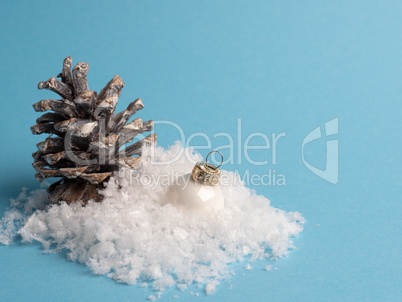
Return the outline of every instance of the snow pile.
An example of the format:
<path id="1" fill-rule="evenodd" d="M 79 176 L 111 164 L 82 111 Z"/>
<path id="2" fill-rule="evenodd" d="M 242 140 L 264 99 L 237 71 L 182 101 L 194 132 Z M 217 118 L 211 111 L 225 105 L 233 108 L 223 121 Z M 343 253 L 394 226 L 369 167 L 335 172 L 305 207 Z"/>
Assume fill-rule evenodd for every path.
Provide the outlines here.
<path id="1" fill-rule="evenodd" d="M 167 203 L 164 198 L 168 185 L 176 175 L 189 173 L 196 161 L 203 160 L 199 154 L 192 154 L 192 150 L 185 149 L 186 154 L 191 154 L 191 160 L 184 155 L 172 163 L 163 165 L 151 164 L 150 160 L 151 149 L 146 149 L 141 166 L 133 177 L 126 177 L 134 171 L 125 171 L 125 177 L 121 176 L 109 182 L 105 192 L 105 199 L 100 203 L 91 202 L 83 208 L 80 204 L 67 205 L 66 203 L 46 207 L 47 201 L 45 190 L 37 190 L 28 195 L 25 189 L 17 200 L 12 201 L 11 208 L 0 221 L 0 243 L 11 244 L 14 236 L 19 234 L 24 242 L 40 241 L 48 252 L 67 251 L 68 260 L 83 262 L 96 274 L 105 275 L 120 282 L 131 284 L 139 282 L 143 284 L 151 284 L 154 289 L 160 291 L 175 284 L 182 291 L 189 285 L 205 284 L 206 294 L 211 294 L 221 279 L 230 277 L 229 263 L 241 261 L 246 257 L 251 261 L 259 259 L 280 257 L 287 254 L 289 248 L 293 247 L 290 237 L 298 235 L 302 231 L 303 217 L 297 212 L 290 213 L 271 207 L 268 199 L 254 194 L 243 184 L 235 179 L 239 177 L 232 172 L 222 171 L 225 176 L 231 180 L 231 184 L 221 187 L 225 198 L 225 208 L 213 214 L 191 213 L 184 213 Z M 154 153 L 154 161 L 161 162 L 173 157 L 183 150 L 179 143 L 166 150 L 156 146 Z"/>

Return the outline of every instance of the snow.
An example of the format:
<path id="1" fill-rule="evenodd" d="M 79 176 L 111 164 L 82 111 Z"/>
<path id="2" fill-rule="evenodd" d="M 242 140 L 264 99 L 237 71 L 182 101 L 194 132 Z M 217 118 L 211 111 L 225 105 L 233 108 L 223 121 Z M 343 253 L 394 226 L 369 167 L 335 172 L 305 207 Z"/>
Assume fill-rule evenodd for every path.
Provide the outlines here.
<path id="1" fill-rule="evenodd" d="M 246 270 L 251 270 L 253 267 L 249 264 L 248 264 L 243 268 Z"/>
<path id="2" fill-rule="evenodd" d="M 213 280 L 206 284 L 205 289 L 205 291 L 206 295 L 210 295 L 214 293 L 216 289 L 216 287 L 219 283 L 219 281 Z"/>
<path id="3" fill-rule="evenodd" d="M 84 263 L 96 274 L 107 276 L 119 282 L 130 284 L 147 284 L 153 289 L 160 292 L 169 287 L 174 286 L 184 291 L 188 286 L 203 285 L 208 295 L 213 293 L 220 280 L 235 275 L 229 265 L 245 258 L 249 261 L 282 257 L 288 254 L 289 249 L 294 248 L 291 239 L 303 230 L 304 219 L 299 213 L 282 211 L 271 206 L 267 198 L 255 194 L 243 184 L 235 173 L 223 170 L 221 174 L 231 181 L 221 187 L 225 200 L 225 208 L 211 213 L 184 213 L 167 202 L 164 198 L 168 186 L 164 179 L 172 180 L 178 175 L 189 173 L 196 162 L 202 160 L 201 156 L 189 150 L 184 151 L 179 143 L 166 150 L 159 147 L 143 150 L 143 159 L 137 172 L 129 170 L 123 171 L 109 182 L 104 192 L 106 198 L 100 203 L 89 202 L 84 208 L 80 203 L 72 204 L 48 205 L 47 194 L 43 188 L 29 193 L 25 188 L 17 199 L 11 201 L 11 207 L 0 221 L 0 244 L 12 244 L 16 235 L 20 235 L 23 242 L 37 241 L 42 243 L 46 252 L 55 252 L 66 251 L 68 260 Z M 171 160 L 169 164 L 159 164 L 173 158 L 181 152 L 182 156 L 177 160 Z M 149 181 L 145 184 L 140 181 L 145 178 Z M 157 296 L 151 295 L 148 299 L 153 300 Z M 247 263 L 246 269 L 253 268 Z"/>

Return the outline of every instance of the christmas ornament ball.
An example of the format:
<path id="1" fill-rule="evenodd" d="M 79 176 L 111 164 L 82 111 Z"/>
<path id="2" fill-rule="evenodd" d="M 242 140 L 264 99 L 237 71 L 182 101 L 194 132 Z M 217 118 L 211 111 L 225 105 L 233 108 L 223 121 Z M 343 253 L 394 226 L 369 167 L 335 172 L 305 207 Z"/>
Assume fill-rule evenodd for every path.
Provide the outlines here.
<path id="1" fill-rule="evenodd" d="M 224 208 L 224 196 L 218 184 L 213 186 L 204 184 L 199 181 L 195 181 L 190 173 L 177 178 L 173 184 L 168 189 L 166 196 L 166 201 L 179 208 L 184 210 L 208 212 L 212 210 L 219 210 Z"/>

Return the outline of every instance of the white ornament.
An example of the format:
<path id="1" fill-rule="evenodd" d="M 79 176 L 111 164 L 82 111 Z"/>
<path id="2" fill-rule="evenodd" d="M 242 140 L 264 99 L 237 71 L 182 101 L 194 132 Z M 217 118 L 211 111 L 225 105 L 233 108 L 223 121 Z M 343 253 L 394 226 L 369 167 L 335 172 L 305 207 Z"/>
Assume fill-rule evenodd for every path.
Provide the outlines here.
<path id="1" fill-rule="evenodd" d="M 207 155 L 206 162 L 200 162 L 195 165 L 191 175 L 190 173 L 176 179 L 174 183 L 169 187 L 166 196 L 166 201 L 183 210 L 208 212 L 215 210 L 219 210 L 224 208 L 224 197 L 218 182 L 220 174 L 220 168 L 208 163 L 207 162 L 208 157 L 212 152 Z M 222 156 L 219 151 L 212 151 L 218 153 Z"/>

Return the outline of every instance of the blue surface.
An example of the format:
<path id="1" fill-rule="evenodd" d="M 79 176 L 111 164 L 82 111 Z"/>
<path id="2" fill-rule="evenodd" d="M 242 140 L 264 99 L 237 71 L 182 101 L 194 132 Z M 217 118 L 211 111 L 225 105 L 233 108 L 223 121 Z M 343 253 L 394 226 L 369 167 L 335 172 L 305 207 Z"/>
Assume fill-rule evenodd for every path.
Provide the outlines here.
<path id="1" fill-rule="evenodd" d="M 395 301 L 402 299 L 401 218 L 401 170 L 402 36 L 402 5 L 400 1 L 378 1 L 113 1 L 101 3 L 97 1 L 38 2 L 28 1 L 3 2 L 0 12 L 1 38 L 0 61 L 1 71 L 1 189 L 0 212 L 4 212 L 9 199 L 17 196 L 22 186 L 38 188 L 31 165 L 31 154 L 42 137 L 32 136 L 29 129 L 39 115 L 32 110 L 32 103 L 55 95 L 36 89 L 37 83 L 60 72 L 62 59 L 70 54 L 75 62 L 82 61 L 90 63 L 89 82 L 91 90 L 99 90 L 116 72 L 126 83 L 117 109 L 122 109 L 135 98 L 141 97 L 146 105 L 139 115 L 145 119 L 170 120 L 180 125 L 188 136 L 200 130 L 211 136 L 219 132 L 237 133 L 237 119 L 242 118 L 242 140 L 254 132 L 287 134 L 278 142 L 277 163 L 260 166 L 251 165 L 242 157 L 242 163 L 227 164 L 224 169 L 263 174 L 272 169 L 286 176 L 286 186 L 249 186 L 271 200 L 274 206 L 288 211 L 299 210 L 307 220 L 304 231 L 295 241 L 296 248 L 289 257 L 270 264 L 279 269 L 266 272 L 262 270 L 266 262 L 255 263 L 251 271 L 244 271 L 241 264 L 235 267 L 237 275 L 219 286 L 214 295 L 197 297 L 169 288 L 161 298 L 168 301 L 176 294 L 187 301 Z M 60 255 L 42 255 L 39 245 L 0 246 L 0 301 L 140 301 L 153 293 L 137 287 L 118 284 L 105 277 L 93 276 L 85 266 L 67 261 Z M 339 133 L 333 137 L 339 141 L 339 182 L 332 184 L 316 176 L 303 165 L 301 150 L 303 139 L 311 131 L 335 118 L 339 118 Z M 305 159 L 314 166 L 324 169 L 327 137 L 305 146 Z M 167 147 L 180 137 L 171 127 L 157 127 L 159 145 Z M 271 150 L 256 150 L 251 153 L 255 159 L 271 159 Z M 213 149 L 228 142 L 217 138 L 213 142 Z"/>

